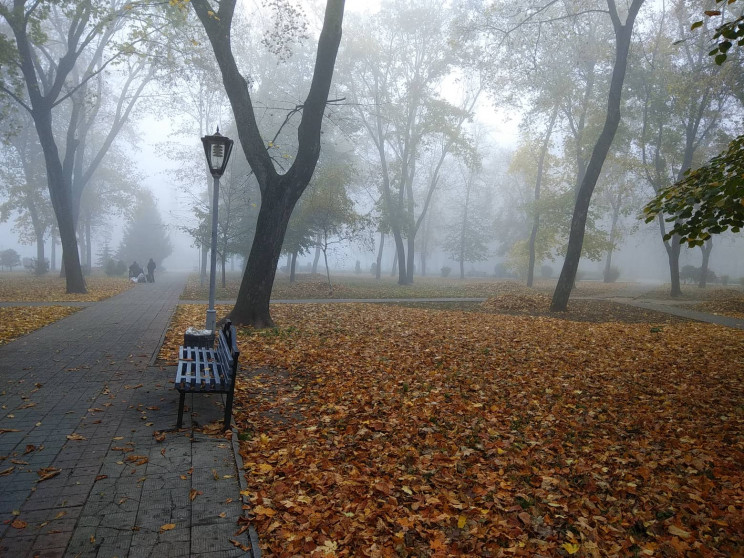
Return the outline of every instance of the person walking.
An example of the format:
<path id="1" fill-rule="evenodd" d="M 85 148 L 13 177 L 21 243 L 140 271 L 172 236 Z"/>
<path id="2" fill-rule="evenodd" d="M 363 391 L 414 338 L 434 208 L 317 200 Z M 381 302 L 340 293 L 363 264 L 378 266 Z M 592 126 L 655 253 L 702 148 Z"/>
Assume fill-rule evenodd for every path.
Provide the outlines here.
<path id="1" fill-rule="evenodd" d="M 153 283 L 155 282 L 154 277 L 154 271 L 156 267 L 156 265 L 152 258 L 150 258 L 147 264 L 148 275 L 147 276 L 147 281 Z"/>

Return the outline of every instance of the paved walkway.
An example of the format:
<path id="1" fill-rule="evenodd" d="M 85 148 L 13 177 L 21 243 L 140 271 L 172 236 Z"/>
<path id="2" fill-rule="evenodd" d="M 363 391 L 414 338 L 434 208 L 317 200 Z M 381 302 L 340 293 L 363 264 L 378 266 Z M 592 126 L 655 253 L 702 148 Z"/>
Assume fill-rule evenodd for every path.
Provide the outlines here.
<path id="1" fill-rule="evenodd" d="M 175 431 L 178 397 L 172 385 L 173 369 L 153 366 L 161 341 L 186 280 L 183 276 L 160 274 L 156 284 L 140 284 L 118 296 L 89 306 L 70 316 L 0 348 L 0 558 L 50 557 L 213 557 L 250 556 L 252 529 L 236 536 L 243 510 L 234 442 L 194 431 L 197 422 L 204 424 L 221 418 L 220 400 L 203 395 L 187 401 L 193 413 L 183 430 Z"/>

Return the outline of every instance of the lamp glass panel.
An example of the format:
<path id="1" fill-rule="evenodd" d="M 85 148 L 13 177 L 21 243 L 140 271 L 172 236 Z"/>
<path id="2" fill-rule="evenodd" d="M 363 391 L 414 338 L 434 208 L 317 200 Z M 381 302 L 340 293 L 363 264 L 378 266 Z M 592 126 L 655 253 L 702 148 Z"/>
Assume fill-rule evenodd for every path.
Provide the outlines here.
<path id="1" fill-rule="evenodd" d="M 211 146 L 211 168 L 214 170 L 220 169 L 222 166 L 224 158 L 224 145 L 221 143 L 213 143 Z"/>

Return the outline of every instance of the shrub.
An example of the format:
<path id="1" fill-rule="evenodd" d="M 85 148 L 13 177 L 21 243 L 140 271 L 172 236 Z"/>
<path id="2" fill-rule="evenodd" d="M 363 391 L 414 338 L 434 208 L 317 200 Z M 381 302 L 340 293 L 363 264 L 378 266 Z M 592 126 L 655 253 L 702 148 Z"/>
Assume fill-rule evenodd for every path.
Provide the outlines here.
<path id="1" fill-rule="evenodd" d="M 443 266 L 441 269 L 441 276 L 445 278 L 449 276 L 452 270 L 451 267 L 447 266 Z"/>
<path id="2" fill-rule="evenodd" d="M 108 276 L 119 276 L 124 275 L 127 271 L 127 267 L 125 263 L 121 260 L 117 261 L 113 259 L 108 259 L 105 264 L 104 269 L 104 273 Z"/>
<path id="3" fill-rule="evenodd" d="M 49 272 L 49 268 L 50 268 L 48 259 L 44 258 L 43 260 L 39 260 L 35 258 L 32 259 L 33 265 L 33 274 L 37 276 L 42 276 Z"/>

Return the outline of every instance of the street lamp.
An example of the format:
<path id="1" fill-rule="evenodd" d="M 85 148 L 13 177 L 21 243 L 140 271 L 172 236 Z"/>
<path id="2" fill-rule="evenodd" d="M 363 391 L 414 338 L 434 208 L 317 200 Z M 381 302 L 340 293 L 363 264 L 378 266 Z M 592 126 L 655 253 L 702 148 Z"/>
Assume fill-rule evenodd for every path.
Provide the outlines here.
<path id="1" fill-rule="evenodd" d="M 205 136 L 201 138 L 204 148 L 208 166 L 213 179 L 213 194 L 211 211 L 212 219 L 210 262 L 209 306 L 206 315 L 206 329 L 216 332 L 215 291 L 218 220 L 219 180 L 226 168 L 233 146 L 233 140 L 221 135 L 218 127 L 216 133 L 210 136 Z"/>

